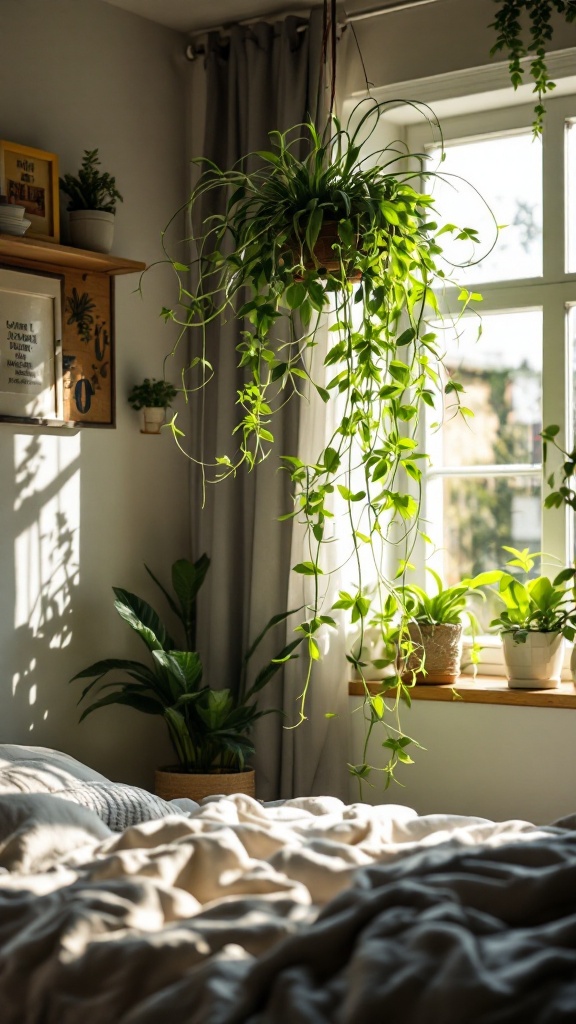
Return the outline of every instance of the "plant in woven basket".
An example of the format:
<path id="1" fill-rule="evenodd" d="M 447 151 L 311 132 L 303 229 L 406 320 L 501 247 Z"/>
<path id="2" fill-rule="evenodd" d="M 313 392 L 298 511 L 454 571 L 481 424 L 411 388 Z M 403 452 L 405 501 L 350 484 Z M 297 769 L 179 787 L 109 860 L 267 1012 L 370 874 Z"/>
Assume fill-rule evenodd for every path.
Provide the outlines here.
<path id="1" fill-rule="evenodd" d="M 476 616 L 469 606 L 469 599 L 472 595 L 485 596 L 465 581 L 449 586 L 444 586 L 440 577 L 431 567 L 427 569 L 436 583 L 436 593 L 431 595 L 417 585 L 407 584 L 402 588 L 404 609 L 408 621 L 400 630 L 399 644 L 405 664 L 405 673 L 407 677 L 419 682 L 453 682 L 459 676 L 462 650 L 463 621 L 467 621 L 472 638 L 470 659 L 475 666 L 478 662 L 479 650 L 474 639 L 481 630 Z"/>
<path id="2" fill-rule="evenodd" d="M 304 461 L 296 450 L 276 452 L 293 483 L 294 505 L 283 518 L 297 517 L 305 526 L 307 552 L 292 570 L 310 579 L 311 595 L 305 619 L 297 628 L 306 641 L 310 668 L 302 691 L 299 719 L 303 721 L 312 668 L 320 656 L 319 636 L 335 625 L 326 604 L 329 576 L 324 552 L 337 535 L 350 545 L 348 563 L 353 584 L 335 606 L 348 609 L 361 629 L 396 590 L 395 577 L 383 570 L 382 547 L 393 542 L 401 565 L 407 564 L 419 529 L 421 465 L 427 454 L 421 449 L 419 422 L 423 406 L 470 416 L 461 399 L 462 387 L 456 379 L 442 379 L 441 293 L 453 284 L 452 267 L 444 258 L 442 244 L 448 235 L 466 248 L 468 263 L 474 260 L 478 239 L 474 228 L 439 222 L 432 196 L 422 189 L 435 176 L 426 154 L 409 154 L 400 142 L 381 147 L 370 143 L 386 105 L 369 100 L 358 105 L 347 126 L 331 115 L 323 133 L 310 123 L 270 134 L 270 149 L 250 156 L 229 171 L 199 159 L 202 172 L 188 204 L 196 256 L 193 266 L 171 259 L 165 234 L 164 249 L 178 279 L 178 297 L 162 314 L 180 327 L 180 337 L 191 335 L 192 361 L 183 376 L 183 389 L 192 402 L 214 374 L 206 333 L 210 323 L 236 317 L 240 327 L 237 357 L 246 381 L 234 397 L 238 416 L 229 453 L 218 453 L 212 466 L 188 450 L 175 415 L 170 423 L 177 443 L 213 481 L 230 476 L 269 457 L 274 448 L 275 415 L 288 401 L 303 398 L 329 403 L 336 409 L 333 435 L 311 461 Z M 482 296 L 460 288 L 455 293 L 455 318 Z M 326 358 L 318 360 L 319 338 L 329 318 L 331 343 Z M 432 133 L 442 140 L 439 125 L 425 105 L 413 104 L 429 118 Z M 364 679 L 359 658 L 350 650 L 347 658 Z M 361 549 L 367 552 L 373 568 L 367 579 Z M 403 680 L 399 680 L 399 699 L 410 700 Z M 353 774 L 364 778 L 367 766 L 350 766 Z M 391 776 L 397 759 L 392 755 L 387 769 Z M 379 703 L 378 721 L 388 728 Z M 206 217 L 207 205 L 222 211 Z M 374 707 L 366 685 L 365 704 Z M 397 715 L 389 735 L 396 735 Z"/>
<path id="3" fill-rule="evenodd" d="M 238 676 L 228 688 L 213 689 L 203 681 L 200 657 L 196 651 L 196 600 L 210 563 L 205 553 L 194 564 L 182 558 L 172 565 L 173 596 L 146 566 L 149 574 L 162 592 L 180 625 L 184 644 L 177 645 L 156 612 L 146 601 L 121 588 L 114 588 L 116 611 L 144 643 L 150 655 L 149 663 L 117 658 L 98 661 L 74 676 L 72 680 L 91 680 L 83 690 L 79 702 L 99 694 L 83 711 L 80 720 L 100 708 L 114 704 L 126 705 L 146 714 L 160 715 L 164 718 L 178 762 L 183 772 L 242 771 L 255 749 L 249 734 L 256 720 L 267 712 L 257 709 L 258 694 L 288 659 L 298 656 L 293 653 L 302 641 L 298 638 L 282 648 L 277 655 L 261 668 L 252 683 L 248 684 L 248 670 L 259 645 L 268 632 L 286 619 L 290 612 L 272 617 L 246 652 Z M 104 682 L 110 673 L 120 672 L 125 678 Z"/>

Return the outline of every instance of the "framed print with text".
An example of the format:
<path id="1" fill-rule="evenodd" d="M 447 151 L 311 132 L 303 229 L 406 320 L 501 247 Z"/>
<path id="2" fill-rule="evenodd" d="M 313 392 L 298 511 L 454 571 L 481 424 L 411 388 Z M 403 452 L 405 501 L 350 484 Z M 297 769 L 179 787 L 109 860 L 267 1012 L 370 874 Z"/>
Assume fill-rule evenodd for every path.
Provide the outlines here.
<path id="1" fill-rule="evenodd" d="M 58 275 L 47 275 L 0 268 L 0 420 L 47 425 L 61 425 L 64 418 L 62 372 L 62 294 L 63 278 Z"/>
<path id="2" fill-rule="evenodd" d="M 58 157 L 54 154 L 15 143 L 2 140 L 0 144 L 0 191 L 7 196 L 9 202 L 26 207 L 25 217 L 32 222 L 25 236 L 45 241 L 59 242 L 59 194 Z"/>

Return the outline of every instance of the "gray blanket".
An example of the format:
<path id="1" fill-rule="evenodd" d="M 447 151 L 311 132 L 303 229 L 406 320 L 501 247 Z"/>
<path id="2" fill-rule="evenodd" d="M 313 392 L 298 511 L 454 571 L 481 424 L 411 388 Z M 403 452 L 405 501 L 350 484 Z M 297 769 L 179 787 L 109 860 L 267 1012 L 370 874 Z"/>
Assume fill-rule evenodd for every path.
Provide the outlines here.
<path id="1" fill-rule="evenodd" d="M 304 799 L 266 806 L 241 795 L 170 807 L 166 816 L 145 821 L 114 834 L 92 810 L 67 800 L 62 792 L 0 794 L 0 1024 L 368 1024 L 391 1021 L 406 1024 L 555 1024 L 576 1022 L 576 833 L 570 820 L 557 827 L 539 828 L 524 822 L 491 823 L 483 819 L 446 816 L 420 817 L 404 806 L 344 805 L 333 799 Z"/>

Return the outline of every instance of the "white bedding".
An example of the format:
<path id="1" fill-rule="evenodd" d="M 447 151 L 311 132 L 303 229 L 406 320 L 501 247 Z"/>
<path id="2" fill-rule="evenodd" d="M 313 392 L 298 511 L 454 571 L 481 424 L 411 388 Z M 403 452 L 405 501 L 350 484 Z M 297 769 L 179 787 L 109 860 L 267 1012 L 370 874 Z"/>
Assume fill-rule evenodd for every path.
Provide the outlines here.
<path id="1" fill-rule="evenodd" d="M 6 794 L 1 777 L 14 762 L 3 763 L 0 752 L 0 1024 L 370 1024 L 383 1021 L 423 1024 L 557 1024 L 576 1021 L 576 834 L 570 826 L 539 828 L 521 821 L 496 824 L 482 819 L 439 815 L 420 818 L 406 806 L 345 805 L 333 798 L 310 798 L 265 805 L 244 796 L 208 799 L 199 806 L 182 800 L 165 814 L 114 833 L 95 812 L 66 799 L 66 791 Z M 71 785 L 102 780 L 70 776 Z"/>

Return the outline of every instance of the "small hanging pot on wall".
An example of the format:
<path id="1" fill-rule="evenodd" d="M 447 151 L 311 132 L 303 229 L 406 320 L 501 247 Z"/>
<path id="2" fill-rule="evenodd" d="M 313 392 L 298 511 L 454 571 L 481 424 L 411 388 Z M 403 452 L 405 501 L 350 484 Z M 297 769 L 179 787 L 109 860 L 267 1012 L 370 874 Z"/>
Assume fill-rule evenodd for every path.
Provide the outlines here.
<path id="1" fill-rule="evenodd" d="M 134 385 L 128 397 L 128 401 L 132 408 L 143 412 L 143 426 L 140 433 L 153 434 L 160 434 L 166 419 L 166 409 L 170 407 L 177 394 L 176 388 L 170 383 L 164 380 L 145 378 L 141 384 Z"/>
<path id="2" fill-rule="evenodd" d="M 166 418 L 166 409 L 157 407 L 143 407 L 143 422 L 144 426 L 141 430 L 142 433 L 151 434 L 160 434 Z"/>

